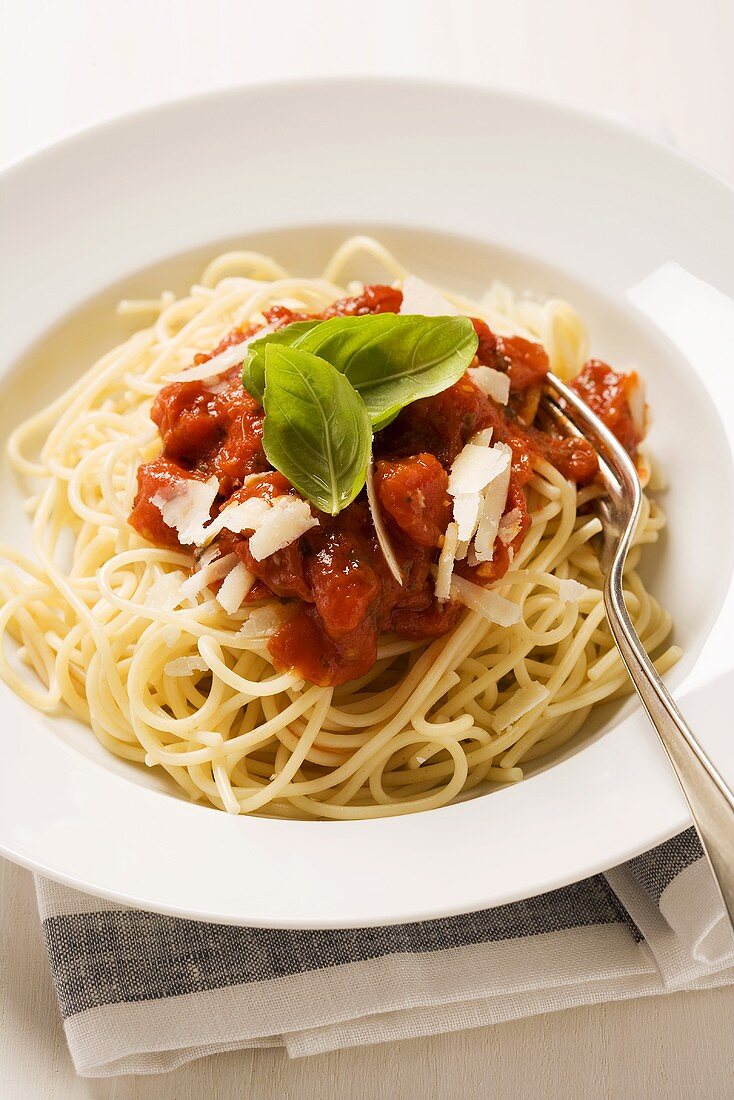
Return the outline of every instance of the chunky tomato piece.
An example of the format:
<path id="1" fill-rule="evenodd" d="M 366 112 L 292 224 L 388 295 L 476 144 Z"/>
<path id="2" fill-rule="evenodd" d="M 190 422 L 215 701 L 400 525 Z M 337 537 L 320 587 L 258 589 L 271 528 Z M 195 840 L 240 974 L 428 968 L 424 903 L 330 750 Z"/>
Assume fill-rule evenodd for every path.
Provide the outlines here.
<path id="1" fill-rule="evenodd" d="M 476 354 L 479 362 L 481 364 L 497 368 L 496 357 L 497 337 L 491 330 L 485 321 L 478 318 L 471 318 L 473 326 L 478 337 L 478 346 Z"/>
<path id="2" fill-rule="evenodd" d="M 402 412 L 394 422 L 378 436 L 377 452 L 389 456 L 411 456 L 428 453 L 436 457 L 444 469 L 449 469 L 455 457 L 474 433 L 502 418 L 501 409 L 466 376 L 442 393 L 415 402 Z"/>
<path id="3" fill-rule="evenodd" d="M 434 455 L 425 453 L 407 459 L 381 460 L 376 463 L 376 484 L 380 503 L 402 531 L 417 545 L 427 547 L 437 546 L 451 518 L 451 501 L 447 490 L 449 477 Z"/>
<path id="4" fill-rule="evenodd" d="M 351 316 L 362 316 L 370 314 L 397 313 L 402 302 L 402 291 L 389 286 L 379 285 L 366 285 L 360 295 L 338 299 L 330 305 L 320 314 L 310 314 L 279 305 L 272 307 L 264 312 L 267 323 L 276 328 L 298 321 L 319 319 L 326 320 L 334 317 Z"/>
<path id="5" fill-rule="evenodd" d="M 370 670 L 376 661 L 379 632 L 376 622 L 369 616 L 363 619 L 356 629 L 344 635 L 336 643 L 327 633 L 316 609 L 311 606 L 302 606 L 283 626 L 269 643 L 270 652 L 279 667 L 296 669 L 309 681 L 322 686 L 337 685 L 362 676 Z"/>
<path id="6" fill-rule="evenodd" d="M 598 457 L 593 447 L 587 440 L 576 437 L 560 438 L 541 431 L 533 427 L 525 427 L 520 437 L 524 448 L 542 457 L 557 469 L 566 478 L 581 486 L 585 485 L 592 481 L 598 472 Z"/>
<path id="7" fill-rule="evenodd" d="M 496 343 L 496 352 L 501 362 L 505 363 L 509 374 L 511 391 L 522 392 L 540 384 L 544 381 L 549 369 L 548 357 L 542 344 L 530 341 L 518 336 L 508 337 L 499 336 Z"/>
<path id="8" fill-rule="evenodd" d="M 222 494 L 227 495 L 236 490 L 248 474 L 267 469 L 268 465 L 262 446 L 263 410 L 259 403 L 247 393 L 242 386 L 240 365 L 215 378 L 168 384 L 158 392 L 150 414 L 158 427 L 164 444 L 164 453 L 188 468 L 195 469 L 208 476 L 217 476 Z"/>
<path id="9" fill-rule="evenodd" d="M 325 319 L 337 316 L 360 316 L 368 314 L 397 313 L 402 303 L 402 291 L 385 285 L 366 285 L 361 295 L 337 300 L 324 310 L 321 316 Z"/>
<path id="10" fill-rule="evenodd" d="M 464 609 L 462 605 L 452 601 L 440 602 L 433 598 L 424 609 L 408 609 L 396 608 L 393 612 L 390 623 L 391 629 L 403 637 L 419 640 L 439 637 L 451 630 L 458 622 Z"/>
<path id="11" fill-rule="evenodd" d="M 311 588 L 313 601 L 329 636 L 336 640 L 348 635 L 358 627 L 382 592 L 381 580 L 373 567 L 375 556 L 370 540 L 345 530 L 337 523 L 325 523 L 307 541 L 310 552 L 306 560 L 306 569 Z"/>
<path id="12" fill-rule="evenodd" d="M 642 384 L 636 372 L 621 374 L 599 360 L 589 360 L 571 384 L 575 391 L 614 434 L 630 455 L 634 457 L 638 446 L 644 436 L 645 420 L 645 404 Z"/>
<path id="13" fill-rule="evenodd" d="M 548 356 L 542 344 L 517 336 L 508 337 L 495 335 L 484 321 L 473 317 L 472 322 L 479 339 L 477 355 L 478 362 L 510 375 L 511 392 L 523 392 L 542 383 L 547 375 L 549 368 Z"/>
<path id="14" fill-rule="evenodd" d="M 268 325 L 272 328 L 278 329 L 295 322 L 310 320 L 314 320 L 314 316 L 303 311 L 292 310 L 288 307 L 280 305 L 276 305 L 264 311 L 263 314 Z"/>

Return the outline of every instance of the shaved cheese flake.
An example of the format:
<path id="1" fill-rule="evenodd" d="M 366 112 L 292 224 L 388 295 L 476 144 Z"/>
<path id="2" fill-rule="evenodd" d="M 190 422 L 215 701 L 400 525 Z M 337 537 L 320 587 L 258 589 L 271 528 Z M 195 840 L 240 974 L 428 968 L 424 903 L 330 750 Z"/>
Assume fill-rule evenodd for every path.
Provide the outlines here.
<path id="1" fill-rule="evenodd" d="M 458 543 L 458 525 L 454 522 L 450 522 L 445 533 L 443 546 L 440 553 L 435 583 L 435 595 L 438 600 L 443 601 L 448 599 L 451 594 L 453 569 Z"/>
<path id="2" fill-rule="evenodd" d="M 210 545 L 197 559 L 197 568 L 201 569 L 208 565 L 220 556 L 220 547 L 216 545 Z"/>
<path id="3" fill-rule="evenodd" d="M 535 681 L 521 687 L 504 703 L 494 712 L 492 724 L 495 731 L 500 732 L 516 722 L 522 717 L 543 704 L 549 697 L 549 691 L 545 686 Z"/>
<path id="4" fill-rule="evenodd" d="M 265 326 L 242 341 L 225 349 L 220 353 L 202 364 L 196 364 L 177 372 L 163 376 L 163 381 L 168 383 L 198 381 L 213 378 L 234 366 L 244 361 L 247 348 L 249 344 L 273 331 L 272 326 Z"/>
<path id="5" fill-rule="evenodd" d="M 455 561 L 460 561 L 466 559 L 470 549 L 470 545 L 469 541 L 463 540 L 459 540 L 455 556 Z M 473 550 L 471 552 L 473 556 Z"/>
<path id="6" fill-rule="evenodd" d="M 489 484 L 484 493 L 482 511 L 474 543 L 477 561 L 492 561 L 494 545 L 498 533 L 500 522 L 506 506 L 510 479 L 512 451 L 508 446 L 498 442 L 490 451 L 499 453 L 505 457 L 505 466 Z"/>
<path id="7" fill-rule="evenodd" d="M 276 633 L 282 622 L 282 616 L 279 609 L 275 604 L 253 609 L 235 637 L 242 638 L 268 637 Z"/>
<path id="8" fill-rule="evenodd" d="M 519 508 L 514 508 L 501 518 L 498 531 L 498 536 L 500 540 L 504 545 L 508 545 L 514 540 L 521 530 L 522 522 L 522 514 Z"/>
<path id="9" fill-rule="evenodd" d="M 437 290 L 416 276 L 410 275 L 405 278 L 402 288 L 403 298 L 399 311 L 400 315 L 447 316 L 457 316 L 461 312 L 443 297 Z"/>
<path id="10" fill-rule="evenodd" d="M 453 504 L 453 517 L 458 527 L 458 535 L 460 542 L 468 544 L 474 535 L 479 520 L 482 503 L 482 495 L 479 491 L 472 493 L 463 493 L 454 497 Z M 456 557 L 460 556 L 457 551 Z"/>
<path id="11" fill-rule="evenodd" d="M 184 573 L 179 570 L 174 570 L 157 578 L 148 591 L 145 598 L 145 606 L 160 611 L 172 611 L 181 602 L 181 588 L 186 579 Z"/>
<path id="12" fill-rule="evenodd" d="M 506 405 L 509 399 L 510 389 L 510 379 L 509 375 L 484 365 L 469 368 L 467 372 L 471 380 L 494 400 L 500 404 Z"/>
<path id="13" fill-rule="evenodd" d="M 182 657 L 170 661 L 165 665 L 163 671 L 165 675 L 172 677 L 178 677 L 189 676 L 192 672 L 201 671 L 210 671 L 205 661 L 199 657 Z"/>
<path id="14" fill-rule="evenodd" d="M 251 589 L 256 578 L 241 561 L 226 576 L 216 596 L 217 600 L 227 613 L 234 614 L 241 606 L 243 601 Z"/>
<path id="15" fill-rule="evenodd" d="M 469 608 L 478 612 L 494 624 L 504 627 L 510 627 L 521 620 L 521 609 L 519 605 L 506 599 L 490 589 L 486 589 L 458 576 L 454 576 L 451 582 L 450 591 L 451 595 Z"/>
<path id="16" fill-rule="evenodd" d="M 274 500 L 271 508 L 249 540 L 249 548 L 254 560 L 260 561 L 293 542 L 311 528 L 318 525 L 318 520 L 312 516 L 310 508 L 306 501 L 294 496 L 282 496 Z"/>
<path id="17" fill-rule="evenodd" d="M 251 497 L 242 502 L 231 504 L 224 508 L 206 529 L 206 539 L 211 539 L 225 528 L 234 534 L 249 530 L 255 531 L 265 522 L 272 510 L 272 505 L 267 501 L 258 497 Z"/>
<path id="18" fill-rule="evenodd" d="M 456 457 L 452 465 L 449 478 L 448 491 L 453 496 L 478 492 L 482 490 L 510 464 L 511 452 L 502 443 L 493 447 L 481 446 L 468 442 Z"/>
<path id="19" fill-rule="evenodd" d="M 587 586 L 582 583 L 572 579 L 564 579 L 559 581 L 559 596 L 562 601 L 567 602 L 576 602 L 584 596 L 589 590 Z"/>
<path id="20" fill-rule="evenodd" d="M 193 599 L 198 593 L 211 584 L 223 579 L 235 566 L 239 560 L 236 554 L 232 553 L 210 563 L 203 568 L 196 571 L 181 585 L 180 594 L 181 599 Z"/>
<path id="21" fill-rule="evenodd" d="M 170 495 L 168 491 L 156 493 L 151 499 L 151 503 L 158 508 L 165 523 L 176 531 L 182 544 L 202 544 L 206 538 L 205 525 L 209 520 L 211 507 L 218 493 L 219 485 L 217 478 L 212 476 L 205 482 L 194 479 L 181 478 L 176 482 Z"/>
<path id="22" fill-rule="evenodd" d="M 374 480 L 374 463 L 371 457 L 367 472 L 366 486 L 369 505 L 377 540 L 386 563 L 396 581 L 402 586 L 403 580 L 399 564 L 392 548 L 380 508 L 378 496 Z"/>
<path id="23" fill-rule="evenodd" d="M 491 442 L 493 434 L 493 429 L 490 427 L 481 430 L 477 432 L 470 438 L 469 442 L 477 446 L 488 446 Z"/>

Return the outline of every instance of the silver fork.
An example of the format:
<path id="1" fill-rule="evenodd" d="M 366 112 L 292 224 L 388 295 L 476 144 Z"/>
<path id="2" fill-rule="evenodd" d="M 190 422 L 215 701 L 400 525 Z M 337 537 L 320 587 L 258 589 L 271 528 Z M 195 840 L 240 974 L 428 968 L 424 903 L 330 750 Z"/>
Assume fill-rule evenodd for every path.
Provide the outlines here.
<path id="1" fill-rule="evenodd" d="M 641 508 L 642 492 L 634 464 L 614 435 L 575 393 L 553 375 L 549 374 L 541 407 L 563 434 L 585 437 L 594 447 L 599 457 L 600 472 L 606 495 L 597 502 L 604 528 L 600 564 L 604 577 L 604 602 L 611 633 L 643 706 L 664 747 L 688 803 L 701 843 L 710 865 L 734 934 L 734 794 L 704 750 L 687 724 L 644 649 L 627 611 L 623 593 L 623 571 Z"/>

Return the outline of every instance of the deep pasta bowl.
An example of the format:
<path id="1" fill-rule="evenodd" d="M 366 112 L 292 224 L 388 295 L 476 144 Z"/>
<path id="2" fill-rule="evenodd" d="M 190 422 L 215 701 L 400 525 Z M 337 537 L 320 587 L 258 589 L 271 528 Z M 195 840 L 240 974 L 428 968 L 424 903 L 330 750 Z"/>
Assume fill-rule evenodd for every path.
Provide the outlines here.
<path id="1" fill-rule="evenodd" d="M 734 389 L 725 359 L 734 291 L 729 259 L 734 245 L 734 192 L 669 150 L 607 123 L 521 98 L 451 86 L 356 80 L 243 89 L 178 103 L 103 126 L 38 154 L 0 176 L 0 201 L 8 313 L 0 330 L 3 435 L 70 385 L 95 359 L 130 333 L 130 326 L 113 312 L 117 299 L 157 297 L 163 288 L 184 293 L 210 258 L 230 247 L 261 250 L 303 275 L 317 275 L 339 242 L 354 232 L 377 234 L 419 276 L 478 300 L 494 278 L 541 297 L 560 296 L 574 303 L 589 327 L 593 354 L 645 376 L 655 420 L 649 443 L 667 474 L 668 532 L 647 558 L 643 579 L 654 596 L 672 612 L 683 659 L 666 677 L 684 712 L 727 777 L 734 775 L 734 753 L 720 724 L 734 680 L 729 641 L 734 620 L 732 593 Z M 2 685 L 0 848 L 8 857 L 83 890 L 145 908 L 209 920 L 284 927 L 361 926 L 434 917 L 515 901 L 615 865 L 687 827 L 686 806 L 645 717 L 631 699 L 599 710 L 575 739 L 521 782 L 427 812 L 362 821 L 300 821 L 224 814 L 177 796 L 156 773 L 112 756 L 73 718 L 33 711 Z M 5 462 L 0 479 L 0 540 L 25 549 L 30 525 L 16 479 Z M 368 261 L 349 277 L 378 280 Z M 294 171 L 280 171 L 287 148 Z M 328 114 L 331 124 L 320 129 L 311 122 Z"/>

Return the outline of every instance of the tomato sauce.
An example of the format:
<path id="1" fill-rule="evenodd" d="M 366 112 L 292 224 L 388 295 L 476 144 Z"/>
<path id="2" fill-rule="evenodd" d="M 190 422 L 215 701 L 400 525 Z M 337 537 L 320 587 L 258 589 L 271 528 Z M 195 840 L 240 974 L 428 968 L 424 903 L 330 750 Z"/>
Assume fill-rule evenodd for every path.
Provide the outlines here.
<path id="1" fill-rule="evenodd" d="M 236 553 L 258 580 L 248 596 L 250 603 L 275 595 L 284 601 L 285 622 L 268 644 L 276 666 L 295 669 L 314 684 L 335 685 L 366 674 L 375 662 L 380 635 L 389 632 L 417 641 L 437 637 L 452 629 L 463 611 L 460 604 L 435 600 L 431 571 L 452 513 L 447 476 L 454 458 L 477 430 L 492 427 L 494 439 L 510 445 L 513 454 L 506 512 L 518 510 L 518 532 L 508 547 L 496 540 L 493 561 L 473 566 L 465 559 L 456 571 L 480 584 L 502 578 L 530 527 L 524 486 L 532 475 L 531 456 L 540 455 L 580 486 L 594 479 L 598 466 L 595 452 L 585 440 L 555 438 L 531 423 L 548 363 L 543 347 L 518 337 L 496 337 L 482 320 L 473 321 L 479 339 L 477 362 L 509 374 L 511 395 L 508 407 L 498 405 L 466 375 L 448 390 L 410 405 L 374 440 L 375 484 L 383 518 L 404 579 L 402 587 L 393 577 L 380 550 L 365 493 L 335 518 L 313 511 L 320 523 L 288 546 L 258 562 L 251 556 L 248 535 L 224 530 L 219 537 L 221 553 Z M 171 384 L 160 390 L 150 412 L 162 438 L 162 455 L 138 469 L 138 490 L 129 522 L 146 539 L 161 546 L 178 547 L 177 531 L 166 525 L 152 497 L 184 478 L 203 480 L 216 475 L 220 491 L 211 513 L 256 495 L 268 500 L 295 491 L 284 476 L 270 467 L 262 446 L 263 409 L 243 388 L 239 365 L 214 378 Z M 573 385 L 633 453 L 639 439 L 634 430 L 629 383 L 605 365 L 591 361 Z M 399 289 L 366 285 L 361 295 L 335 301 L 318 318 L 398 311 L 403 297 Z M 277 305 L 264 313 L 273 328 L 315 317 Z M 211 354 L 195 357 L 200 364 L 257 331 L 256 327 L 233 330 Z"/>
<path id="2" fill-rule="evenodd" d="M 621 374 L 599 360 L 589 360 L 571 384 L 572 388 L 615 435 L 632 457 L 636 455 L 638 445 L 644 433 L 645 408 L 642 384 L 636 372 Z"/>

